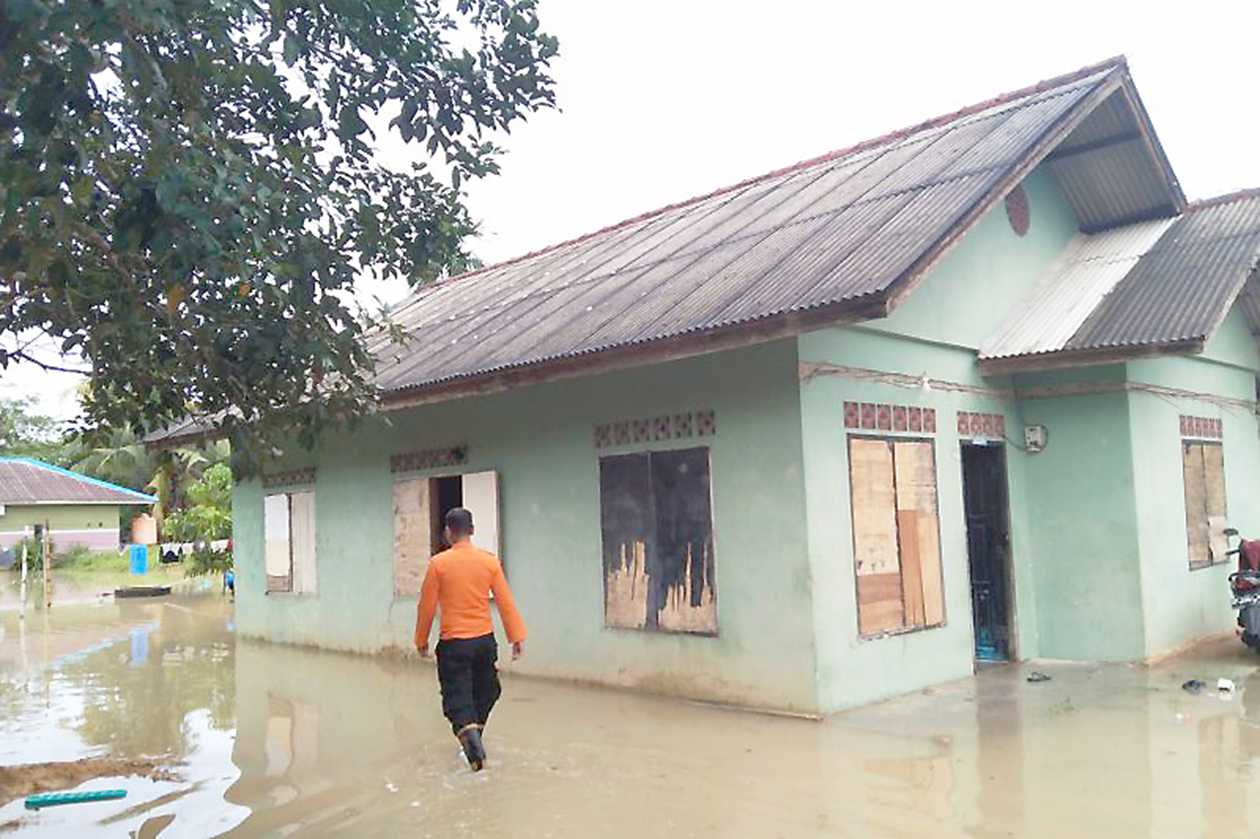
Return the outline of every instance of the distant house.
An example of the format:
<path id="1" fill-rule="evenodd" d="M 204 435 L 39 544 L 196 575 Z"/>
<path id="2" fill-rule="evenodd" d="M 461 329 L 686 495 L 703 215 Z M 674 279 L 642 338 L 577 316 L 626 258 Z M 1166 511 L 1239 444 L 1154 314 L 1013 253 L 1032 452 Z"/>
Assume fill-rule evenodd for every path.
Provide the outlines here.
<path id="1" fill-rule="evenodd" d="M 499 551 L 533 635 L 523 672 L 761 707 L 820 714 L 970 674 L 978 659 L 1142 660 L 1231 627 L 1224 528 L 1260 529 L 1260 442 L 1256 410 L 1260 322 L 1260 192 L 1243 192 L 1193 204 L 1185 198 L 1122 58 L 1032 86 L 864 143 L 645 214 L 589 235 L 417 291 L 392 313 L 412 340 L 374 344 L 382 414 L 309 454 L 293 445 L 284 466 L 233 491 L 238 630 L 247 636 L 366 652 L 410 646 L 418 581 L 450 505 L 472 507 L 483 545 Z"/>
<path id="2" fill-rule="evenodd" d="M 0 457 L 0 549 L 12 546 L 39 527 L 48 526 L 56 549 L 62 550 L 76 545 L 98 550 L 114 550 L 120 545 L 119 516 L 121 508 L 151 505 L 157 501 L 155 497 L 83 475 L 30 458 Z"/>

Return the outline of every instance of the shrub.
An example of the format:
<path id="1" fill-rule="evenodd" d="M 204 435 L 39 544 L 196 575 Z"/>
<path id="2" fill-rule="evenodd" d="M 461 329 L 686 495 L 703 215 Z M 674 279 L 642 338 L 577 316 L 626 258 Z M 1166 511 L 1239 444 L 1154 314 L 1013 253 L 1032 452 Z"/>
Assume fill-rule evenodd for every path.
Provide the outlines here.
<path id="1" fill-rule="evenodd" d="M 216 550 L 203 543 L 195 548 L 191 556 L 185 563 L 185 574 L 190 577 L 203 576 L 211 574 L 221 574 L 232 568 L 233 563 L 231 553 L 223 550 Z"/>
<path id="2" fill-rule="evenodd" d="M 31 535 L 14 544 L 13 548 L 15 560 L 11 570 L 20 573 L 22 551 L 24 546 L 27 551 L 27 563 L 29 572 L 36 572 L 42 570 L 42 559 L 43 555 L 42 540 Z M 52 543 L 52 548 L 55 554 L 56 548 L 55 539 Z M 58 563 L 54 557 L 54 566 Z"/>

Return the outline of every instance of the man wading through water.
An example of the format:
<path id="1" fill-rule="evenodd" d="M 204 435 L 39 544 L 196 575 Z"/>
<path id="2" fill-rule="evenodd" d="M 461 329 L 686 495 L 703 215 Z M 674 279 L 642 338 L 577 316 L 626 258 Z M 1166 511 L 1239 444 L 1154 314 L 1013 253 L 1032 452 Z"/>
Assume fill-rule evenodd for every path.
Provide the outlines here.
<path id="1" fill-rule="evenodd" d="M 496 665 L 497 650 L 488 597 L 492 591 L 510 643 L 514 660 L 521 656 L 527 633 L 497 557 L 472 545 L 470 538 L 474 531 L 472 513 L 463 507 L 451 509 L 445 516 L 445 536 L 450 548 L 431 558 L 422 584 L 414 642 L 421 656 L 428 656 L 430 631 L 435 612 L 440 605 L 440 640 L 436 647 L 437 665 L 444 715 L 449 720 L 473 771 L 481 771 L 486 757 L 480 734 L 501 691 Z"/>

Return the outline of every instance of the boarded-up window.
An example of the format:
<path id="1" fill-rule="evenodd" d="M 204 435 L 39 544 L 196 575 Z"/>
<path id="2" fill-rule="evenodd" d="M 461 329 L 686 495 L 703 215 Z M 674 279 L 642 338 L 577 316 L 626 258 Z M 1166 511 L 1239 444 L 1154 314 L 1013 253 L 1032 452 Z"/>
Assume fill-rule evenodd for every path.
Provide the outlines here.
<path id="1" fill-rule="evenodd" d="M 859 632 L 864 636 L 939 625 L 944 623 L 944 609 L 934 451 L 930 441 L 852 437 L 849 444 L 851 497 L 857 589 Z"/>
<path id="2" fill-rule="evenodd" d="M 416 596 L 419 590 L 425 564 L 431 552 L 430 496 L 428 479 L 409 479 L 395 482 L 393 488 L 394 538 L 393 560 L 394 580 L 394 592 L 396 596 Z"/>
<path id="3" fill-rule="evenodd" d="M 712 635 L 717 633 L 716 589 L 711 506 L 709 454 L 707 447 L 683 450 L 650 452 L 605 457 L 600 459 L 600 491 L 605 607 L 605 625 L 611 627 Z"/>
<path id="4" fill-rule="evenodd" d="M 317 570 L 315 544 L 315 497 L 312 491 L 269 494 L 264 497 L 264 522 L 266 591 L 271 592 L 291 592 L 303 594 L 317 593 Z"/>
<path id="5" fill-rule="evenodd" d="M 394 592 L 396 597 L 417 597 L 429 556 L 449 547 L 443 542 L 443 524 L 446 511 L 462 505 L 473 513 L 474 533 L 471 540 L 476 547 L 500 555 L 498 477 L 494 470 L 446 477 L 402 479 L 395 482 L 393 490 L 394 540 L 393 563 Z"/>
<path id="6" fill-rule="evenodd" d="M 1224 561 L 1228 546 L 1224 531 L 1226 527 L 1226 505 L 1223 462 L 1223 449 L 1220 443 L 1183 441 L 1183 471 L 1189 565 L 1193 569 Z"/>

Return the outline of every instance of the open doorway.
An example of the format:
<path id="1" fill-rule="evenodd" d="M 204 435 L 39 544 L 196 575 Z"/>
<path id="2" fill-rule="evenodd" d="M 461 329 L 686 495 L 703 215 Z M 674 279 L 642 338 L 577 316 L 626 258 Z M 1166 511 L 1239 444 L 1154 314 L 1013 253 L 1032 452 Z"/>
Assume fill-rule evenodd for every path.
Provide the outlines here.
<path id="1" fill-rule="evenodd" d="M 962 450 L 964 497 L 976 658 L 981 661 L 1007 661 L 1013 654 L 1011 619 L 1013 613 L 1011 591 L 1008 494 L 1004 446 L 998 444 L 963 443 Z"/>
<path id="2" fill-rule="evenodd" d="M 445 541 L 444 532 L 444 523 L 447 512 L 454 508 L 463 506 L 462 476 L 453 476 L 430 479 L 430 497 L 436 502 L 430 505 L 431 522 L 430 527 L 431 552 L 435 554 L 450 547 Z"/>
<path id="3" fill-rule="evenodd" d="M 500 551 L 497 472 L 489 471 L 429 479 L 429 496 L 434 502 L 429 505 L 430 521 L 430 547 L 433 554 L 450 547 L 445 542 L 443 529 L 446 513 L 456 507 L 465 507 L 473 513 L 475 531 L 471 540 L 477 547 L 498 555 Z"/>
<path id="4" fill-rule="evenodd" d="M 450 547 L 444 540 L 443 526 L 446 513 L 452 508 L 462 506 L 472 512 L 475 529 L 471 540 L 475 546 L 499 556 L 504 563 L 500 542 L 499 498 L 498 475 L 494 470 L 441 477 L 403 477 L 395 480 L 393 487 L 393 563 L 395 596 L 411 598 L 418 595 L 426 564 L 431 556 Z"/>

